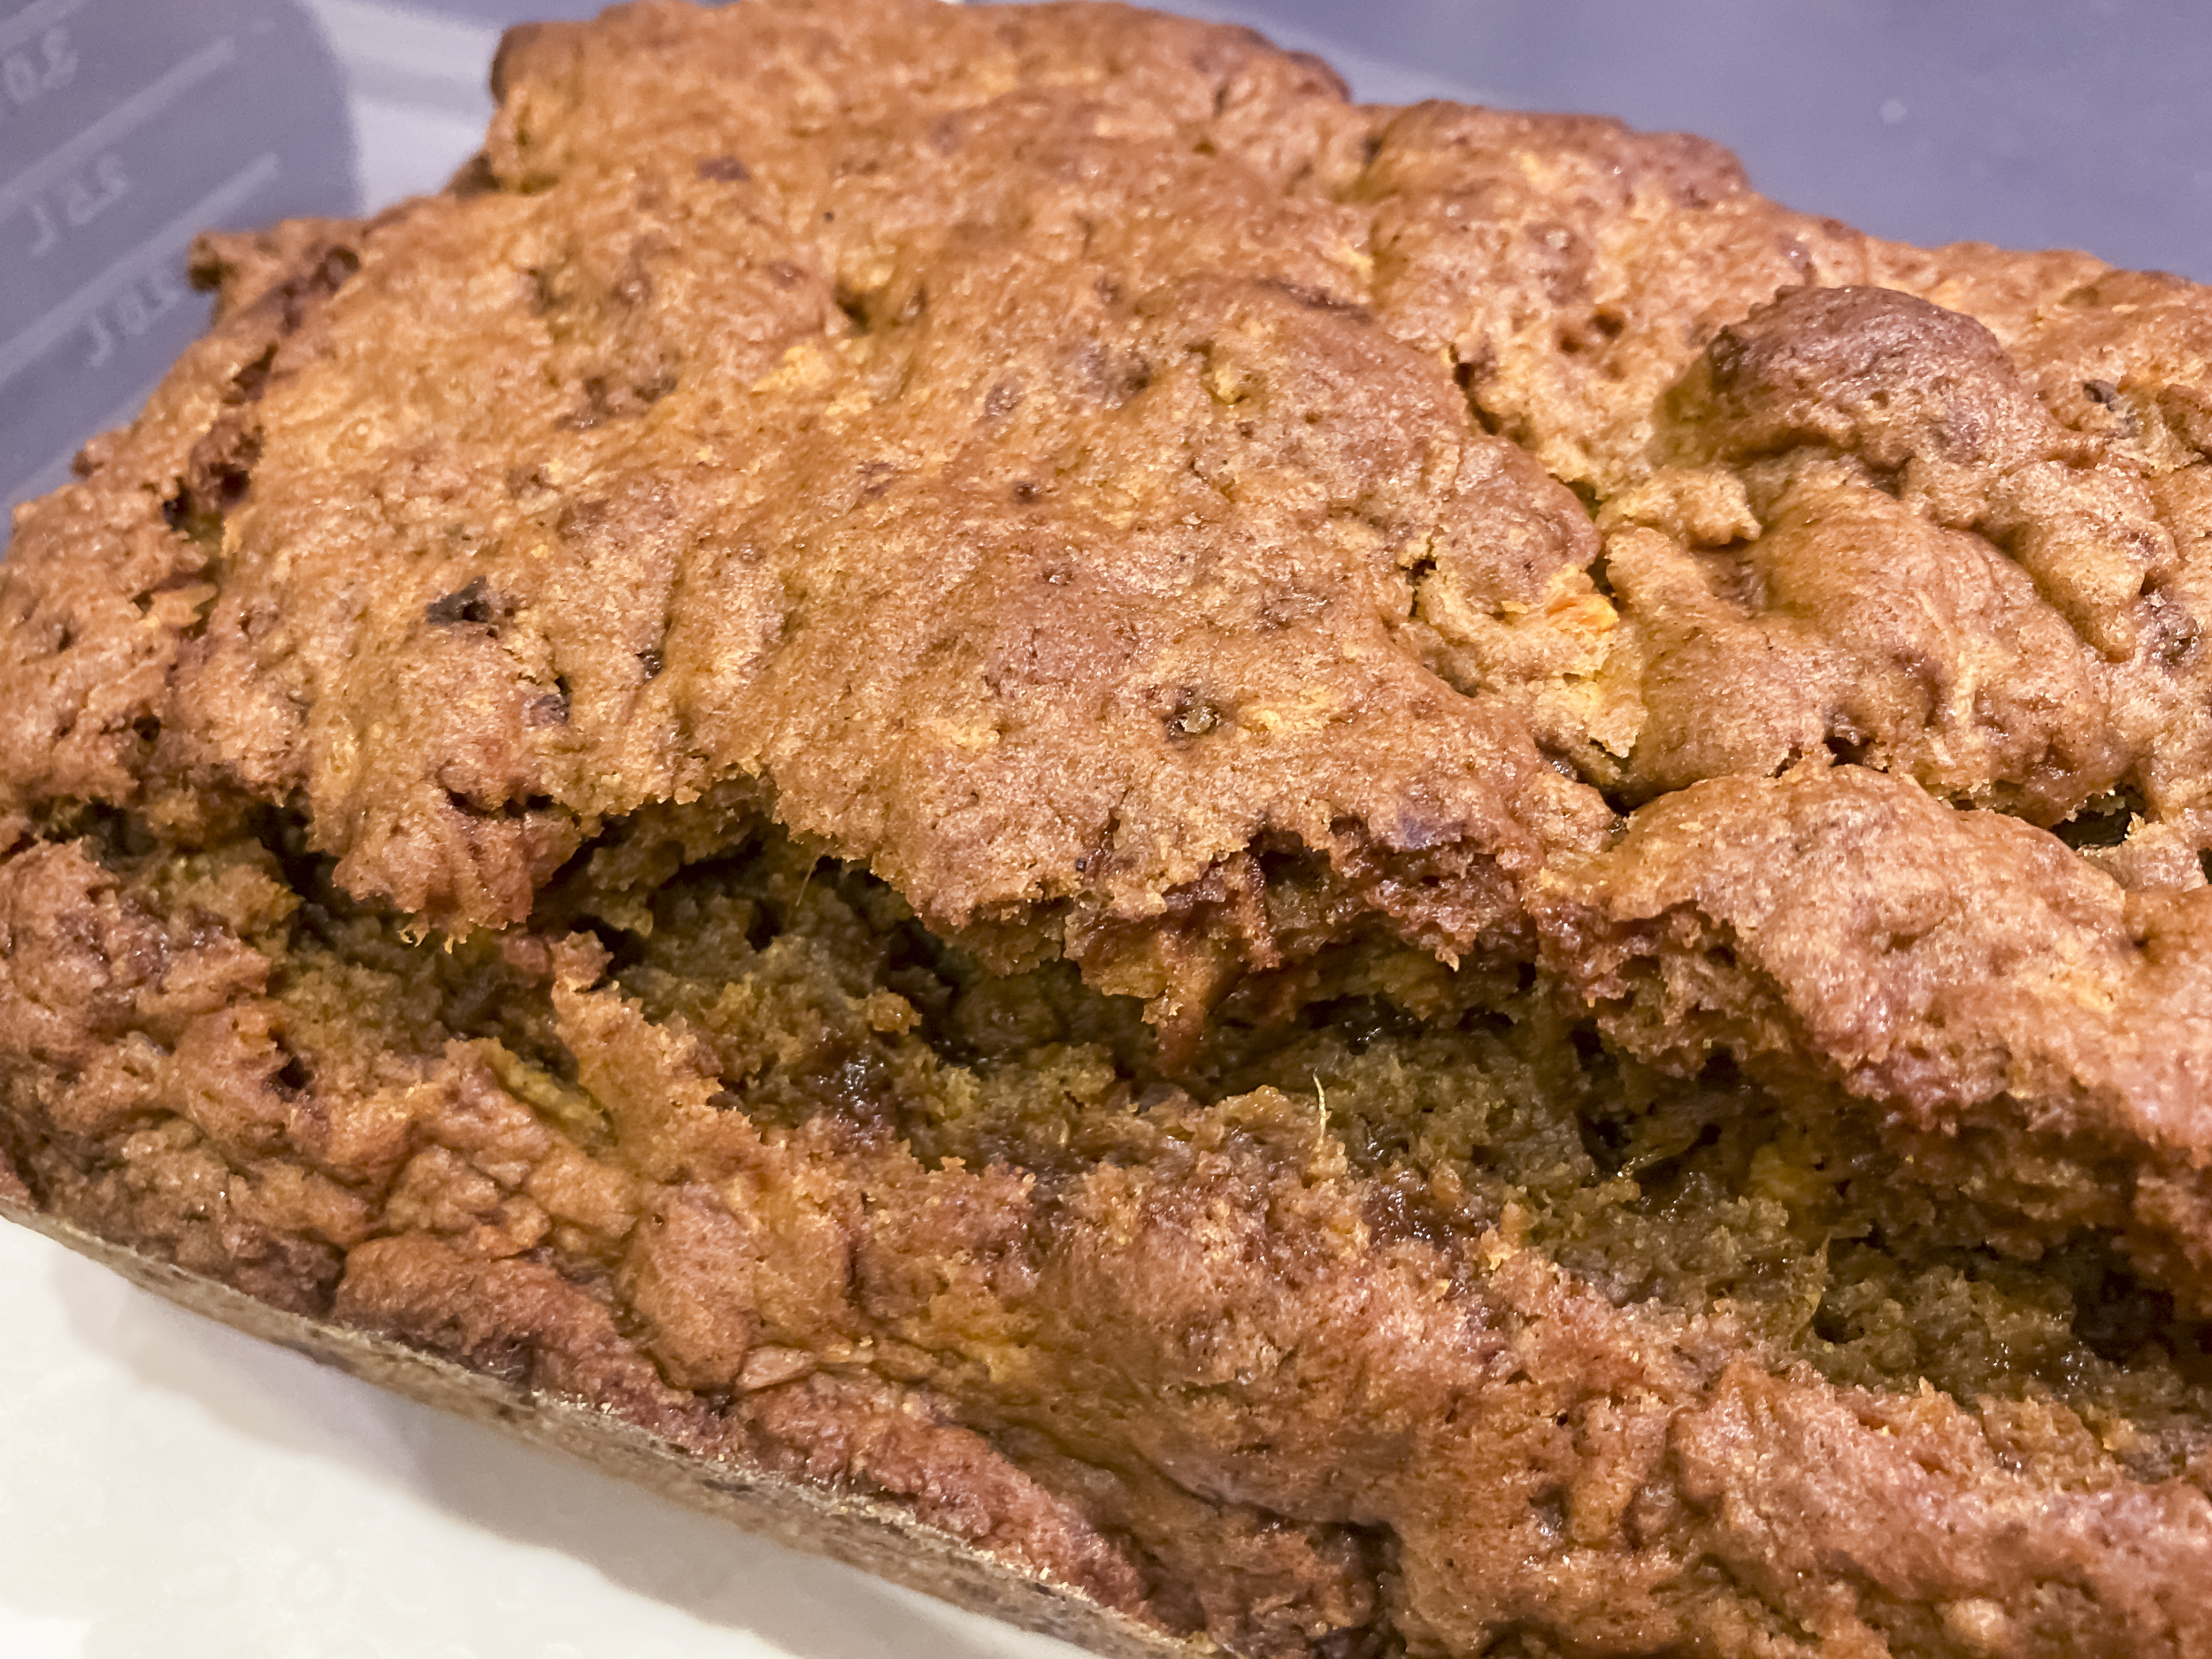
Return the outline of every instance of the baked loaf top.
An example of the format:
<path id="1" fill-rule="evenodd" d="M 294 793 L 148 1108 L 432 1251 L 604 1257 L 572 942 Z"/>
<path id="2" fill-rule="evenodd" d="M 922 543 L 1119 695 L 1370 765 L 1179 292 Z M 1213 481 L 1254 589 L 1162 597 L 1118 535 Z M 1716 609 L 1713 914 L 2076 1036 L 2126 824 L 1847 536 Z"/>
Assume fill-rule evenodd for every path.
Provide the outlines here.
<path id="1" fill-rule="evenodd" d="M 134 426 L 87 446 L 77 485 L 20 511 L 0 585 L 0 1164 L 42 1208 L 275 1300 L 599 1402 L 697 1451 L 901 1495 L 936 1524 L 1143 1618 L 1252 1652 L 2212 1653 L 2212 1451 L 2204 1323 L 2212 1303 L 2212 294 L 2076 255 L 1900 248 L 1765 202 L 1712 145 L 1588 119 L 1350 104 L 1326 67 L 1240 32 L 1116 8 L 755 0 L 713 13 L 657 1 L 508 37 L 486 151 L 449 190 L 363 223 L 298 222 L 202 246 L 218 316 Z"/>

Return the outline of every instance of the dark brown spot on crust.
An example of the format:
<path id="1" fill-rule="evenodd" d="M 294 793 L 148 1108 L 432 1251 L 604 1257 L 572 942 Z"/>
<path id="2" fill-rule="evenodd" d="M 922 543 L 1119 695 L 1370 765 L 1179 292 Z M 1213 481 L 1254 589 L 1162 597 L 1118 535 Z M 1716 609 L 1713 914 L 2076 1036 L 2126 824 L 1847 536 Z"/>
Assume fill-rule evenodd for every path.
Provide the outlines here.
<path id="1" fill-rule="evenodd" d="M 187 1267 L 617 1416 L 723 1471 L 862 1495 L 1218 1650 L 1279 1659 L 1818 1644 L 2192 1653 L 2203 1647 L 2205 1418 L 2207 943 L 2195 872 L 2207 750 L 2199 292 L 1966 248 L 1919 256 L 1761 202 L 1715 149 L 1597 121 L 1452 106 L 1349 112 L 1313 65 L 1187 19 L 881 4 L 642 8 L 509 37 L 498 126 L 463 188 L 361 227 L 295 227 L 229 250 L 221 331 L 60 501 L 30 508 L 0 594 L 0 1187 Z M 1813 277 L 1908 280 L 1950 310 L 1870 288 L 1805 296 Z M 332 293 L 334 241 L 373 273 Z"/>
<path id="2" fill-rule="evenodd" d="M 426 620 L 434 626 L 495 626 L 511 618 L 514 608 L 511 600 L 490 588 L 485 580 L 478 576 L 461 588 L 430 602 L 425 611 Z"/>

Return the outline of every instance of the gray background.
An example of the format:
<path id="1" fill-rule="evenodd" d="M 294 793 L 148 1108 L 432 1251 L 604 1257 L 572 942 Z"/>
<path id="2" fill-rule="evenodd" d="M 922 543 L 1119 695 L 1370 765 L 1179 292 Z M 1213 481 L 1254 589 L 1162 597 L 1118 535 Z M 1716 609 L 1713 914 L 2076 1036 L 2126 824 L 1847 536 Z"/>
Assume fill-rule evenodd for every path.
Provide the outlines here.
<path id="1" fill-rule="evenodd" d="M 1360 96 L 1394 101 L 1453 87 L 1514 108 L 1601 111 L 1641 127 L 1696 131 L 1736 149 L 1760 189 L 1797 209 L 1832 215 L 1881 234 L 1926 243 L 1974 238 L 2024 248 L 2079 246 L 2121 265 L 2171 270 L 2212 281 L 2212 7 L 2194 0 L 1701 0 L 1681 4 L 1562 0 L 1536 4 L 1440 0 L 1263 0 L 1259 4 L 1172 8 L 1248 21 L 1301 45 L 1340 49 Z"/>
<path id="2" fill-rule="evenodd" d="M 296 214 L 349 211 L 358 179 L 339 70 L 316 22 L 290 0 L 0 0 L 0 493 L 8 501 L 60 483 L 70 455 L 86 435 L 127 418 L 153 380 L 204 326 L 207 307 L 184 283 L 184 249 L 196 229 L 247 227 Z"/>
<path id="3" fill-rule="evenodd" d="M 1438 94 L 1521 108 L 1602 111 L 1642 127 L 1695 130 L 1733 146 L 1760 188 L 1787 204 L 1915 242 L 1977 238 L 2017 247 L 2080 246 L 2117 263 L 2212 279 L 2212 8 L 2207 0 L 1171 0 L 1171 9 L 1244 23 L 1335 61 L 1363 99 L 1397 103 Z M 135 265 L 175 270 L 186 235 L 167 219 L 194 199 L 186 177 L 211 157 L 280 155 L 282 171 L 225 216 L 238 224 L 296 212 L 348 213 L 439 184 L 472 150 L 490 111 L 483 81 L 500 25 L 530 16 L 588 16 L 597 0 L 0 0 L 0 35 L 35 12 L 62 13 L 86 64 L 79 83 L 30 120 L 0 121 L 0 210 L 15 181 L 50 161 L 60 119 L 90 119 L 188 48 L 219 36 L 238 43 L 225 81 L 169 111 L 170 130 L 134 128 L 131 177 L 147 184 L 84 242 L 82 282 L 118 283 L 96 241 L 128 242 Z M 78 441 L 122 417 L 200 325 L 204 305 L 176 304 L 128 340 L 105 314 L 56 297 L 72 292 L 62 256 L 28 265 L 34 222 L 20 203 L 0 217 L 0 348 L 35 336 L 40 351 L 0 349 L 0 503 L 55 488 Z M 101 356 L 107 337 L 129 349 Z"/>
<path id="4" fill-rule="evenodd" d="M 815 1562 L 795 1560 L 642 1493 L 167 1309 L 24 1232 L 0 1238 L 0 1656 L 12 1659 L 908 1659 L 1075 1657 Z M 1444 92 L 1526 107 L 1606 110 L 1643 127 L 1701 130 L 1738 148 L 1760 187 L 1792 204 L 1915 241 L 1975 235 L 2017 245 L 2081 244 L 2113 260 L 2212 276 L 2212 0 L 1700 0 L 1678 4 L 1569 0 L 1531 5 L 1455 0 L 1187 0 L 1335 58 L 1363 96 L 1391 102 Z M 67 250 L 134 280 L 182 261 L 167 227 L 231 178 L 261 180 L 233 205 L 240 221 L 286 211 L 350 211 L 437 184 L 471 149 L 489 110 L 482 82 L 498 25 L 522 13 L 588 12 L 572 0 L 0 0 L 0 29 L 42 6 L 32 40 L 64 27 L 85 72 L 34 119 L 0 120 L 0 192 L 19 185 L 0 229 L 0 345 L 26 334 L 98 356 L 95 321 L 122 340 L 128 281 L 86 298 L 44 261 L 32 196 L 60 209 L 81 165 L 47 165 L 78 134 L 222 38 L 236 50 L 164 109 L 176 119 L 92 145 L 82 166 L 116 153 L 133 191 L 85 222 Z M 180 302 L 88 379 L 42 348 L 0 381 L 0 418 L 53 482 L 79 438 L 126 410 L 204 314 Z M 282 157 L 273 175 L 249 171 L 265 152 Z M 27 480 L 0 474 L 0 500 Z"/>
<path id="5" fill-rule="evenodd" d="M 1162 9 L 1244 22 L 1338 62 L 1362 98 L 1397 102 L 1440 93 L 1523 108 L 1603 111 L 1643 127 L 1694 130 L 1736 148 L 1760 188 L 1798 209 L 1836 215 L 1872 232 L 1924 242 L 1974 238 L 2023 247 L 2080 246 L 2122 265 L 2166 269 L 2212 281 L 2212 6 L 2197 0 L 1249 0 L 1230 5 L 1174 0 Z M 494 24 L 526 15 L 588 16 L 598 8 L 584 0 L 445 0 L 440 10 Z"/>

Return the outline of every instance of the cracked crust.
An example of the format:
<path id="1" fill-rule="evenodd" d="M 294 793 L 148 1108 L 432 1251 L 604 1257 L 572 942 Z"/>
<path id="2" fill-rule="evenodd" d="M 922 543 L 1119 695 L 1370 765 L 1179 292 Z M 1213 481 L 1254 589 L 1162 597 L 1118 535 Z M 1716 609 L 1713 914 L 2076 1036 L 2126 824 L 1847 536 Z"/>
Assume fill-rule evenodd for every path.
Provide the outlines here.
<path id="1" fill-rule="evenodd" d="M 2212 296 L 2077 255 L 1901 248 L 1765 203 L 1713 146 L 1589 119 L 1351 104 L 1326 68 L 1240 32 L 1117 8 L 755 0 L 716 12 L 656 2 L 507 37 L 485 154 L 446 191 L 366 222 L 298 222 L 202 246 L 218 315 L 133 426 L 87 445 L 78 483 L 20 512 L 0 597 L 0 1198 L 275 1309 L 618 1417 L 698 1472 L 865 1496 L 1125 1624 L 1257 1655 L 2212 1654 Z"/>

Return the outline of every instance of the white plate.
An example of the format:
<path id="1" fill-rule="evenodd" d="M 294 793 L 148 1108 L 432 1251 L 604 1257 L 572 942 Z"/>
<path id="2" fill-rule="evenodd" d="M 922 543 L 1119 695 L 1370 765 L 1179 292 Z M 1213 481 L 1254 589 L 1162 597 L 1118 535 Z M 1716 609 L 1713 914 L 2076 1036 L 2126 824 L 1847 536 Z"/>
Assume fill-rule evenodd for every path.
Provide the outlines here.
<path id="1" fill-rule="evenodd" d="M 173 1307 L 39 1236 L 0 1223 L 0 1656 L 10 1659 L 1074 1659 L 1075 1648 L 998 1625 L 829 1562 L 797 1555 L 564 1457 L 397 1397 Z"/>
<path id="2" fill-rule="evenodd" d="M 574 1463 L 398 1399 L 173 1309 L 42 1239 L 0 1225 L 0 1659 L 737 1659 L 1046 1658 L 1074 1652 L 763 1542 Z M 1463 88 L 1515 104 L 1611 107 L 1641 123 L 1713 130 L 1742 147 L 1758 180 L 1806 210 L 1842 212 L 1892 232 L 2092 242 L 2111 256 L 2155 258 L 2212 278 L 2212 142 L 2195 102 L 2118 95 L 2137 81 L 2155 89 L 2211 59 L 2212 31 L 2184 12 L 2123 1 L 1955 6 L 1937 35 L 1878 0 L 1755 14 L 1719 0 L 1669 11 L 1588 0 L 1559 8 L 1399 4 L 1340 9 L 1333 0 L 1187 0 L 1178 8 L 1263 22 L 1288 45 L 1326 48 L 1367 97 L 1387 101 Z M 438 0 L 301 0 L 326 27 L 348 81 L 363 192 L 372 204 L 439 183 L 473 146 L 488 107 L 482 76 L 505 0 L 456 0 L 465 17 L 429 17 Z M 2176 228 L 2155 252 L 2138 252 L 2123 233 Z M 1344 50 L 1348 37 L 1375 43 L 1375 58 Z M 2139 205 L 2148 178 L 2162 211 Z M 2109 50 L 2079 51 L 2085 31 Z"/>
<path id="3" fill-rule="evenodd" d="M 1021 1633 L 826 1561 L 797 1555 L 566 1459 L 394 1396 L 174 1308 L 39 1236 L 0 1225 L 0 1659 L 1067 1659 L 1076 1649 Z M 362 0 L 305 0 L 347 75 L 362 191 L 372 205 L 439 184 L 475 149 L 492 106 L 483 87 L 497 30 Z M 48 10 L 91 16 L 81 0 L 42 0 Z M 0 176 L 22 159 L 0 148 Z"/>

